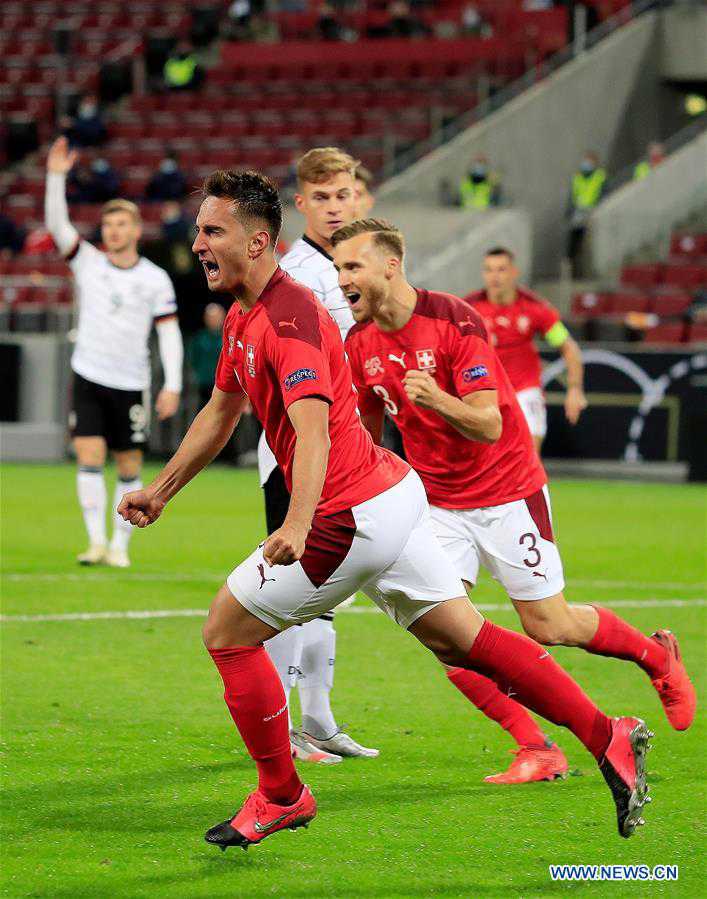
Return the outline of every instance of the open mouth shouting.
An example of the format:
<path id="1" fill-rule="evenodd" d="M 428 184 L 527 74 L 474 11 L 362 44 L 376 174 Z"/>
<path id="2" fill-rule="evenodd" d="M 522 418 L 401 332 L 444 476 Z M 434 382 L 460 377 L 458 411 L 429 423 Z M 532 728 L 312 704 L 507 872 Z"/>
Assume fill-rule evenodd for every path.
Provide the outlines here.
<path id="1" fill-rule="evenodd" d="M 356 309 L 358 303 L 361 298 L 361 293 L 356 290 L 352 289 L 344 291 L 344 294 L 349 304 L 352 309 Z"/>
<path id="2" fill-rule="evenodd" d="M 220 269 L 217 263 L 214 261 L 203 259 L 201 261 L 206 277 L 208 281 L 215 281 L 218 277 L 220 273 Z"/>

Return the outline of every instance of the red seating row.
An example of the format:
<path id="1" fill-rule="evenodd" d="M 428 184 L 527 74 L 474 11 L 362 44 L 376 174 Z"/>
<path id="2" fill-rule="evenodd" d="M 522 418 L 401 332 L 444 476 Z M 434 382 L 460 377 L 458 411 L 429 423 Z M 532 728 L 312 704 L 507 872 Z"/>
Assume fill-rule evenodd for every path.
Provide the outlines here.
<path id="1" fill-rule="evenodd" d="M 651 312 L 666 317 L 682 314 L 691 303 L 691 294 L 685 291 L 676 291 L 647 294 L 623 292 L 585 292 L 573 296 L 572 313 L 577 316 L 586 317 L 622 316 L 631 312 Z"/>
<path id="2" fill-rule="evenodd" d="M 662 263 L 661 262 L 627 266 L 623 268 L 620 281 L 624 285 L 647 289 L 663 284 L 690 289 L 707 284 L 707 265 L 695 263 Z"/>
<path id="3" fill-rule="evenodd" d="M 70 304 L 73 300 L 73 291 L 71 282 L 67 281 L 60 286 L 24 285 L 15 287 L 4 285 L 0 288 L 0 303 L 12 305 L 35 303 L 46 304 Z"/>
<path id="4" fill-rule="evenodd" d="M 688 258 L 703 257 L 707 257 L 707 233 L 700 234 L 684 233 L 677 233 L 672 235 L 670 250 L 671 256 Z"/>
<path id="5" fill-rule="evenodd" d="M 707 325 L 703 324 L 678 322 L 680 323 L 664 323 L 647 330 L 644 336 L 644 342 L 651 344 L 705 343 L 707 343 Z"/>

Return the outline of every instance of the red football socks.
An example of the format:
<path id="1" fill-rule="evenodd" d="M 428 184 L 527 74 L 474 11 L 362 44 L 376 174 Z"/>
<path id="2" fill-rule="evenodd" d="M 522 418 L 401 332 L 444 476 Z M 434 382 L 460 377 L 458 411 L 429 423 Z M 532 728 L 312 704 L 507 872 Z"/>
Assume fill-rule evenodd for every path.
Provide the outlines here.
<path id="1" fill-rule="evenodd" d="M 462 694 L 487 717 L 497 723 L 512 736 L 520 747 L 540 747 L 544 748 L 547 744 L 545 736 L 533 718 L 523 706 L 502 692 L 494 681 L 474 671 L 460 668 L 454 668 L 447 671 L 447 677 Z"/>
<path id="2" fill-rule="evenodd" d="M 288 805 L 296 801 L 303 787 L 292 761 L 288 727 L 287 703 L 279 676 L 264 646 L 260 645 L 255 647 L 244 646 L 208 650 L 224 681 L 224 698 L 233 719 L 250 754 L 256 763 L 259 777 L 259 789 L 268 799 L 279 804 Z"/>
<path id="3" fill-rule="evenodd" d="M 552 658 L 547 650 L 526 636 L 504 629 L 486 620 L 479 632 L 469 653 L 469 667 L 494 680 L 502 692 L 511 693 L 525 706 L 555 724 L 564 726 L 571 730 L 598 761 L 603 757 L 611 738 L 611 720 L 600 711 L 572 678 Z"/>
<path id="4" fill-rule="evenodd" d="M 584 648 L 590 653 L 632 661 L 638 665 L 652 678 L 660 677 L 666 673 L 668 661 L 664 647 L 656 641 L 649 638 L 608 609 L 594 605 L 599 618 L 598 628 L 593 638 Z"/>

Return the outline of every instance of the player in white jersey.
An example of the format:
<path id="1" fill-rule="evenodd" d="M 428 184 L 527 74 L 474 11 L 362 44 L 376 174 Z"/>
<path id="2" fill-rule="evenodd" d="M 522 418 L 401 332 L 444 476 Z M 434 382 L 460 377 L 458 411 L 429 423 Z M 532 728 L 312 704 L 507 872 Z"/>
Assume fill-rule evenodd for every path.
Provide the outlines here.
<path id="1" fill-rule="evenodd" d="M 173 286 L 166 272 L 138 254 L 137 247 L 141 232 L 139 208 L 127 200 L 112 200 L 102 208 L 101 232 L 105 253 L 83 240 L 69 219 L 65 193 L 66 177 L 76 160 L 76 151 L 70 151 L 66 138 L 58 138 L 48 154 L 45 208 L 46 225 L 61 253 L 65 256 L 75 278 L 78 303 L 78 332 L 71 363 L 74 376 L 70 426 L 78 464 L 77 491 L 89 540 L 88 550 L 77 557 L 80 565 L 108 564 L 115 567 L 126 567 L 130 564 L 127 552 L 132 526 L 114 511 L 112 539 L 108 545 L 106 523 L 107 496 L 103 471 L 108 449 L 114 452 L 118 476 L 113 505 L 115 511 L 124 494 L 141 487 L 142 447 L 146 441 L 148 417 L 142 397 L 150 382 L 149 335 L 155 323 L 165 383 L 155 402 L 159 419 L 169 418 L 178 410 L 182 383 L 183 349 Z"/>
<path id="2" fill-rule="evenodd" d="M 297 163 L 298 192 L 295 196 L 296 209 L 306 218 L 304 234 L 280 261 L 281 268 L 298 281 L 310 287 L 327 309 L 339 328 L 343 340 L 354 321 L 350 308 L 338 285 L 338 278 L 330 253 L 330 236 L 340 227 L 353 221 L 356 215 L 356 197 L 354 177 L 358 162 L 338 148 L 328 147 L 311 149 Z M 330 694 L 333 684 L 336 636 L 332 611 L 303 625 L 284 631 L 265 644 L 278 671 L 287 697 L 291 688 L 297 683 L 302 711 L 302 731 L 291 728 L 292 753 L 301 760 L 330 764 L 341 761 L 341 756 L 376 757 L 379 751 L 361 746 L 338 727 L 330 705 Z M 271 533 L 280 527 L 286 515 L 290 498 L 285 486 L 284 478 L 263 435 L 258 446 L 259 473 L 265 496 L 267 530 Z"/>

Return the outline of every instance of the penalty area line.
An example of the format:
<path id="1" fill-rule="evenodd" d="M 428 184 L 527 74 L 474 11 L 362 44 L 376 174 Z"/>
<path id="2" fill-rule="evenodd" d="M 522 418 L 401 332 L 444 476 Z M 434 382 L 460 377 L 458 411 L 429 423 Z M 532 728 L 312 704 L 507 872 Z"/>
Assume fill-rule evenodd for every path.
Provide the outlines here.
<path id="1" fill-rule="evenodd" d="M 167 609 L 165 610 L 135 610 L 21 615 L 0 615 L 0 622 L 11 623 L 91 621 L 112 620 L 138 620 L 205 617 L 208 609 Z M 703 598 L 684 599 L 680 598 L 649 598 L 642 600 L 618 600 L 610 603 L 612 608 L 634 609 L 664 607 L 674 607 L 678 608 L 703 606 L 707 604 L 707 599 Z M 355 605 L 336 609 L 337 616 L 344 614 L 367 614 L 381 612 L 375 605 Z M 479 603 L 474 605 L 482 612 L 494 612 L 513 611 L 513 607 L 509 601 L 505 603 Z"/>

